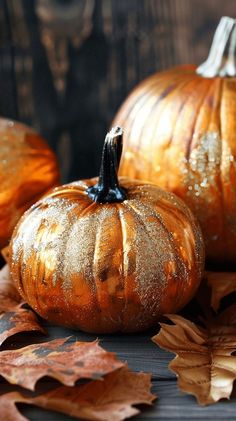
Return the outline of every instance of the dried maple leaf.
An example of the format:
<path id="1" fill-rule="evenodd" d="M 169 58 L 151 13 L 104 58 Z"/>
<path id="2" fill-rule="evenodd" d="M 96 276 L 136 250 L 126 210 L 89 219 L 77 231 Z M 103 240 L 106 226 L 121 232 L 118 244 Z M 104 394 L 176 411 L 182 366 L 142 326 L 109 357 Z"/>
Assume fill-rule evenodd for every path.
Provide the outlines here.
<path id="1" fill-rule="evenodd" d="M 236 378 L 236 357 L 231 355 L 236 349 L 236 303 L 210 321 L 207 321 L 205 328 L 198 326 L 192 322 L 178 315 L 166 315 L 175 325 L 170 325 L 162 323 L 160 332 L 151 339 L 162 348 L 163 348 L 176 354 L 175 359 L 170 362 L 169 368 L 177 374 L 178 378 L 178 385 L 180 389 L 195 396 L 201 405 L 211 404 L 222 398 L 229 398 L 233 387 L 233 383 Z"/>
<path id="2" fill-rule="evenodd" d="M 211 297 L 211 304 L 212 308 L 216 311 L 218 310 L 221 299 L 231 293 L 235 291 L 236 291 L 236 272 L 207 272 L 206 277 L 207 275 L 207 281 L 212 290 Z"/>
<path id="3" fill-rule="evenodd" d="M 106 351 L 100 347 L 97 341 L 91 342 L 71 342 L 71 338 L 62 338 L 43 343 L 31 345 L 16 350 L 4 351 L 0 352 L 0 374 L 10 383 L 19 385 L 28 389 L 33 390 L 37 381 L 44 376 L 50 376 L 68 386 L 73 386 L 78 379 L 83 378 L 96 379 L 125 365 L 124 363 L 118 360 L 115 354 Z"/>
<path id="4" fill-rule="evenodd" d="M 9 266 L 5 265 L 0 271 L 0 313 L 7 311 L 10 309 L 11 310 L 19 305 L 19 303 L 22 303 L 23 301 L 16 288 L 10 276 Z"/>
<path id="5" fill-rule="evenodd" d="M 25 309 L 18 307 L 12 311 L 8 311 L 0 315 L 0 345 L 8 338 L 11 336 L 21 332 L 32 331 L 39 331 L 45 334 L 45 329 L 41 326 L 39 324 L 36 316 L 31 310 Z"/>
<path id="6" fill-rule="evenodd" d="M 150 391 L 151 386 L 150 375 L 143 373 L 133 373 L 125 367 L 121 369 L 109 374 L 101 381 L 92 381 L 83 385 L 72 387 L 60 387 L 44 394 L 34 397 L 25 397 L 17 391 L 0 396 L 1 418 L 17 421 L 25 421 L 26 419 L 21 416 L 16 408 L 15 403 L 25 403 L 32 404 L 47 409 L 58 411 L 74 417 L 91 420 L 108 421 L 121 421 L 139 413 L 138 409 L 132 405 L 145 404 L 151 405 L 155 397 Z"/>
<path id="7" fill-rule="evenodd" d="M 22 308 L 23 303 L 21 298 L 16 289 L 10 277 L 9 268 L 7 264 L 0 270 L 0 345 L 9 337 L 17 333 L 28 331 L 39 331 L 45 334 L 45 331 L 43 327 L 39 325 L 37 318 L 34 312 L 29 309 Z"/>
<path id="8" fill-rule="evenodd" d="M 23 403 L 28 403 L 25 401 L 25 397 L 18 392 L 11 392 L 0 396 L 0 400 L 1 416 L 4 421 L 29 421 L 28 419 L 21 415 L 17 408 L 15 404 L 18 403 L 22 402 Z"/>

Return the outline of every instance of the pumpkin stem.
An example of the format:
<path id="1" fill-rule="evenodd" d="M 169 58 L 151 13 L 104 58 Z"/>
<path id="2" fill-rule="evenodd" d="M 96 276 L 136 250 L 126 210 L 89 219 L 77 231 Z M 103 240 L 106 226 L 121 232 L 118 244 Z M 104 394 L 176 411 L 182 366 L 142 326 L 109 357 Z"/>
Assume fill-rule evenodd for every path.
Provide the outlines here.
<path id="1" fill-rule="evenodd" d="M 120 187 L 117 174 L 118 172 L 120 160 L 122 152 L 123 134 L 123 130 L 118 126 L 112 128 L 110 132 L 106 136 L 103 149 L 99 179 L 97 184 L 87 189 L 87 193 L 90 198 L 95 202 L 104 203 L 121 202 L 126 199 L 126 194 L 124 189 Z"/>
<path id="2" fill-rule="evenodd" d="M 236 19 L 228 17 L 222 17 L 216 30 L 213 40 L 209 55 L 206 61 L 197 68 L 196 72 L 200 75 L 204 77 L 209 77 L 209 78 L 217 76 L 225 77 L 226 76 L 232 77 L 236 76 L 236 62 L 235 58 L 236 48 Z"/>

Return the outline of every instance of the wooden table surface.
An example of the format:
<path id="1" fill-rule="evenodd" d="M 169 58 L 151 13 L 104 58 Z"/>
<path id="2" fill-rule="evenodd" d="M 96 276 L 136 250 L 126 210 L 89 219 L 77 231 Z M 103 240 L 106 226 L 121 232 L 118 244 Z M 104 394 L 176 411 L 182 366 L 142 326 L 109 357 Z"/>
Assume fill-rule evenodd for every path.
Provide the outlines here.
<path id="1" fill-rule="evenodd" d="M 18 347 L 37 342 L 42 342 L 72 335 L 81 341 L 91 341 L 98 337 L 102 346 L 107 350 L 117 353 L 118 357 L 123 360 L 128 362 L 129 367 L 135 371 L 143 371 L 152 373 L 153 393 L 159 396 L 152 408 L 145 407 L 142 413 L 135 418 L 141 421 L 150 420 L 161 420 L 165 421 L 172 420 L 236 420 L 236 397 L 230 401 L 222 401 L 214 405 L 206 407 L 200 407 L 193 396 L 187 395 L 180 392 L 176 384 L 176 378 L 174 374 L 168 370 L 168 363 L 173 355 L 158 348 L 150 339 L 157 331 L 154 331 L 143 334 L 136 334 L 102 335 L 96 336 L 83 333 L 56 326 L 45 325 L 48 331 L 48 336 L 32 333 L 20 334 L 8 339 L 5 344 L 4 349 L 9 349 L 13 347 Z M 74 419 L 68 416 L 53 412 L 38 409 L 36 407 L 24 405 L 20 407 L 22 414 L 34 421 L 68 421 Z M 48 386 L 49 379 L 44 378 L 37 383 L 41 391 Z M 0 393 L 7 391 L 12 390 L 5 381 L 0 381 Z"/>

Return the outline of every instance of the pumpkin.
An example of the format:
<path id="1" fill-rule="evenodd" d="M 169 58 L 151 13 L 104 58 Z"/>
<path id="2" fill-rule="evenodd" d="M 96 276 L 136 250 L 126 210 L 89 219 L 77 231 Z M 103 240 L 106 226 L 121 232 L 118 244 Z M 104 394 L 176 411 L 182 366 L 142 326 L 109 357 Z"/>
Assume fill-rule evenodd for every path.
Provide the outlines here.
<path id="1" fill-rule="evenodd" d="M 53 152 L 46 143 L 37 133 L 27 126 L 20 123 L 2 118 L 0 118 L 0 184 L 1 188 L 0 201 L 0 248 L 6 246 L 16 223 L 25 210 L 31 206 L 36 200 L 53 186 L 58 185 L 59 177 L 58 167 L 55 156 Z"/>
<path id="2" fill-rule="evenodd" d="M 183 65 L 153 75 L 136 87 L 121 107 L 113 122 L 124 126 L 124 152 L 120 170 L 121 175 L 154 182 L 163 188 L 175 193 L 184 200 L 199 220 L 206 243 L 206 256 L 210 262 L 236 262 L 236 88 L 235 40 L 236 32 L 235 19 L 223 17 L 217 29 L 207 61 L 198 68 L 194 65 Z"/>
<path id="3" fill-rule="evenodd" d="M 106 137 L 103 151 L 101 169 L 99 178 L 75 182 L 56 188 L 26 212 L 15 229 L 10 245 L 10 262 L 12 276 L 22 296 L 36 312 L 50 321 L 94 333 L 105 333 L 119 331 L 140 331 L 155 325 L 161 314 L 175 312 L 185 305 L 193 296 L 199 284 L 202 275 L 204 255 L 202 235 L 198 224 L 190 211 L 183 202 L 171 193 L 163 191 L 154 185 L 123 178 L 118 179 L 117 175 L 122 145 L 122 130 L 116 126 Z"/>

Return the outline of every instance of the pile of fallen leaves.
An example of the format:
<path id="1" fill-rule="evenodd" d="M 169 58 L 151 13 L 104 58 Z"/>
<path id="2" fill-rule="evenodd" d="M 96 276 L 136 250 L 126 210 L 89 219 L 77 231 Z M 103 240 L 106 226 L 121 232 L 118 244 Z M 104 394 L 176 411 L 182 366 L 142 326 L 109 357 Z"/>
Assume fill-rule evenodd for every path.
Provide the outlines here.
<path id="1" fill-rule="evenodd" d="M 156 397 L 151 393 L 151 374 L 131 372 L 125 363 L 119 360 L 114 353 L 106 352 L 97 341 L 89 342 L 79 342 L 70 337 L 30 345 L 17 349 L 0 350 L 0 375 L 11 385 L 18 386 L 10 392 L 0 395 L 1 417 L 7 421 L 28 421 L 20 413 L 17 407 L 18 402 L 64 413 L 71 416 L 91 420 L 106 420 L 121 421 L 141 412 L 136 406 L 140 404 L 152 404 Z M 198 306 L 198 312 L 190 311 L 188 318 L 178 315 L 166 315 L 167 321 L 160 324 L 159 333 L 151 339 L 162 348 L 176 354 L 175 358 L 170 362 L 169 368 L 177 374 L 179 388 L 183 391 L 194 395 L 200 405 L 212 404 L 223 398 L 230 398 L 236 376 L 236 302 L 227 305 L 226 297 L 236 291 L 236 273 L 222 272 L 207 272 L 195 301 Z M 7 264 L 0 272 L 0 346 L 11 336 L 21 332 L 34 331 L 46 334 L 34 312 L 25 305 L 11 280 Z M 46 376 L 56 380 L 56 384 L 44 393 L 35 392 L 37 381 Z M 4 257 L 7 261 L 7 249 Z M 223 297 L 226 304 L 221 304 Z"/>
<path id="2" fill-rule="evenodd" d="M 199 314 L 197 323 L 179 315 L 165 315 L 172 324 L 166 323 L 160 323 L 161 328 L 158 334 L 152 338 L 154 342 L 162 348 L 176 354 L 176 357 L 170 362 L 169 367 L 178 376 L 178 386 L 184 392 L 192 394 L 196 397 L 199 404 L 206 405 L 214 403 L 223 398 L 230 398 L 233 387 L 233 383 L 236 378 L 236 302 L 219 311 L 221 299 L 236 291 L 236 273 L 224 272 L 208 272 L 199 291 L 198 296 L 196 297 L 201 308 Z"/>
<path id="3" fill-rule="evenodd" d="M 28 421 L 25 417 L 20 414 L 16 404 L 21 403 L 33 405 L 50 410 L 54 410 L 75 417 L 91 420 L 106 420 L 120 421 L 135 415 L 140 412 L 135 405 L 144 404 L 150 405 L 156 397 L 150 392 L 151 384 L 151 378 L 150 374 L 131 372 L 126 364 L 118 359 L 115 354 L 106 351 L 99 345 L 98 341 L 88 342 L 79 342 L 70 337 L 26 346 L 18 349 L 0 350 L 0 374 L 9 384 L 17 386 L 16 390 L 0 395 L 0 408 L 1 418 L 5 421 Z M 46 333 L 33 311 L 25 307 L 23 302 L 10 278 L 7 264 L 0 272 L 0 347 L 7 338 L 17 333 L 28 331 L 38 331 L 42 333 Z M 60 385 L 53 386 L 49 391 L 39 394 L 35 392 L 36 382 L 45 376 L 55 379 Z M 77 382 L 82 378 L 83 382 Z"/>

